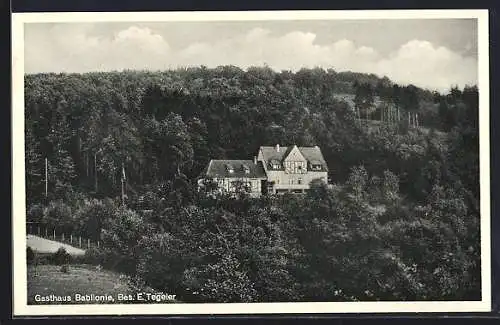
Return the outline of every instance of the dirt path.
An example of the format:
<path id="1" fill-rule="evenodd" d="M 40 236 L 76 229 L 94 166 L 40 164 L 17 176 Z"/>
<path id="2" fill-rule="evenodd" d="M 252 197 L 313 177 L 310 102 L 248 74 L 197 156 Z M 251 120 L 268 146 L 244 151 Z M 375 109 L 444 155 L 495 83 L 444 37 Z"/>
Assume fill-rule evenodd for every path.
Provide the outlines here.
<path id="1" fill-rule="evenodd" d="M 75 256 L 80 255 L 85 255 L 85 250 L 78 248 L 59 242 L 46 239 L 33 235 L 27 235 L 26 238 L 27 246 L 31 247 L 35 252 L 40 253 L 55 253 L 60 247 L 64 247 L 68 253 Z"/>

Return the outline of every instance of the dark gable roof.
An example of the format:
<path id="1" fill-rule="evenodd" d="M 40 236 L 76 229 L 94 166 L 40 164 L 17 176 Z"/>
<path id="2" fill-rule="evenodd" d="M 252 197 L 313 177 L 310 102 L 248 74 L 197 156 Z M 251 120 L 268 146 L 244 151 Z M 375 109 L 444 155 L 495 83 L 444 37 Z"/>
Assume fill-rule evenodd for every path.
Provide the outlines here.
<path id="1" fill-rule="evenodd" d="M 211 160 L 208 165 L 206 172 L 206 176 L 213 178 L 222 178 L 220 177 L 229 178 L 266 178 L 266 174 L 261 161 L 256 164 L 251 160 Z M 229 173 L 227 169 L 227 165 L 231 165 L 233 169 L 233 173 Z M 248 166 L 249 170 L 248 174 L 245 173 L 243 166 Z"/>
<path id="2" fill-rule="evenodd" d="M 299 150 L 309 163 L 313 164 L 320 163 L 323 171 L 327 171 L 328 167 L 320 148 L 317 146 L 312 147 L 298 147 Z M 260 149 L 266 162 L 269 162 L 274 159 L 281 161 L 288 155 L 293 148 L 293 146 L 284 147 L 280 146 L 279 151 L 280 152 L 276 151 L 276 146 L 261 146 Z"/>

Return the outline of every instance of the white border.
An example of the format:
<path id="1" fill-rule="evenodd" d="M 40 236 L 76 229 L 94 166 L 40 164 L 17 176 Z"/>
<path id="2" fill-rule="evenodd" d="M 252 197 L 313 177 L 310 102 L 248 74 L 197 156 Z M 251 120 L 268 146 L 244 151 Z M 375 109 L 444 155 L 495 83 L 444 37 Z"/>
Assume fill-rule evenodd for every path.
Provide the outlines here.
<path id="1" fill-rule="evenodd" d="M 13 316 L 66 315 L 116 315 L 151 314 L 164 315 L 197 314 L 222 314 L 329 313 L 454 312 L 491 312 L 491 277 L 490 216 L 489 89 L 488 10 L 364 10 L 362 11 L 270 11 L 248 12 L 152 12 L 82 13 L 78 12 L 64 13 L 12 13 L 12 57 L 13 77 L 12 109 L 13 195 L 13 278 Z M 439 19 L 442 18 L 478 18 L 478 80 L 480 111 L 480 178 L 481 236 L 482 300 L 470 302 L 465 301 L 439 302 L 386 302 L 288 303 L 184 304 L 82 305 L 27 305 L 26 235 L 25 218 L 26 214 L 25 199 L 24 128 L 24 23 L 70 22 L 126 22 L 211 21 L 293 20 L 360 19 Z"/>

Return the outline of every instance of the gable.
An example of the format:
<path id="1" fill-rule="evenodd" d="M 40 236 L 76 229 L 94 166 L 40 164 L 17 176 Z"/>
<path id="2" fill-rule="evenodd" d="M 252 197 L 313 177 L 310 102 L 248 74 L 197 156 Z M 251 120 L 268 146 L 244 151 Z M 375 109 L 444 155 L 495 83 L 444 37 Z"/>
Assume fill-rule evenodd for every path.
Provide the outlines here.
<path id="1" fill-rule="evenodd" d="M 284 158 L 284 162 L 293 161 L 297 161 L 306 162 L 307 160 L 301 152 L 297 146 L 293 146 L 289 151 Z"/>
<path id="2" fill-rule="evenodd" d="M 316 146 L 312 147 L 301 147 L 299 148 L 301 152 L 307 160 L 310 165 L 320 165 L 321 167 L 320 169 L 316 169 L 316 171 L 328 171 L 328 167 L 320 148 Z"/>
<path id="3" fill-rule="evenodd" d="M 281 164 L 287 162 L 304 162 L 308 165 L 321 165 L 321 168 L 316 171 L 328 171 L 328 167 L 320 148 L 318 146 L 306 147 L 299 147 L 295 146 L 261 146 L 258 155 L 258 160 L 263 162 L 266 166 L 266 168 L 271 168 L 274 161 L 276 161 Z M 285 170 L 284 166 L 279 166 L 281 167 L 273 170 Z"/>

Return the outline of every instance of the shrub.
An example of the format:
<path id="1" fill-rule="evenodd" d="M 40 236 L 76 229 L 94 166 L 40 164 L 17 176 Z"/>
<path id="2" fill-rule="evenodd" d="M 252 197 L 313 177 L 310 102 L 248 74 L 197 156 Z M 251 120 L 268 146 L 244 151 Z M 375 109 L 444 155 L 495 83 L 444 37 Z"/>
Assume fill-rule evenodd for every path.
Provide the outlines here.
<path id="1" fill-rule="evenodd" d="M 137 269 L 137 276 L 144 280 L 145 283 L 159 290 L 166 290 L 177 291 L 181 286 L 182 274 L 186 266 L 186 257 L 182 250 L 184 243 L 180 241 L 170 234 L 165 233 L 161 234 L 156 234 L 142 239 L 138 248 L 138 253 L 139 257 Z"/>
<path id="2" fill-rule="evenodd" d="M 251 302 L 255 301 L 257 297 L 257 293 L 252 282 L 245 271 L 242 268 L 238 260 L 233 255 L 226 255 L 214 264 L 202 265 L 188 269 L 184 273 L 183 281 L 187 291 L 191 292 L 190 300 L 208 302 L 225 302 L 229 303 L 240 302 Z"/>
<path id="3" fill-rule="evenodd" d="M 53 261 L 53 254 L 49 253 L 37 253 L 35 257 L 36 259 L 33 261 L 38 265 L 42 265 L 53 264 L 52 259 Z"/>
<path id="4" fill-rule="evenodd" d="M 131 274 L 135 274 L 136 266 L 136 262 L 129 257 L 121 254 L 111 249 L 107 248 L 103 248 L 99 249 L 95 248 L 91 248 L 85 251 L 85 255 L 74 258 L 73 256 L 72 261 L 84 264 L 94 265 L 110 270 L 131 275 Z"/>
<path id="5" fill-rule="evenodd" d="M 35 203 L 28 208 L 27 215 L 27 221 L 33 222 L 37 222 L 41 221 L 44 215 L 44 208 L 42 204 L 36 203 Z"/>
<path id="6" fill-rule="evenodd" d="M 65 264 L 61 266 L 60 271 L 64 273 L 69 273 L 69 265 L 67 264 Z"/>
<path id="7" fill-rule="evenodd" d="M 146 232 L 146 225 L 143 219 L 134 211 L 128 209 L 120 208 L 115 211 L 114 217 L 109 222 L 107 229 L 103 229 L 102 236 L 103 247 L 106 247 L 106 262 L 110 264 L 112 269 L 116 271 L 123 272 L 127 274 L 135 274 L 138 258 L 135 253 L 136 246 Z"/>
<path id="8" fill-rule="evenodd" d="M 67 204 L 61 200 L 50 202 L 45 212 L 43 220 L 48 226 L 55 227 L 65 232 L 72 232 L 75 226 L 75 220 L 73 220 L 73 215 L 71 207 Z"/>
<path id="9" fill-rule="evenodd" d="M 53 264 L 60 265 L 67 264 L 71 262 L 71 256 L 66 250 L 64 247 L 60 247 L 51 257 L 51 260 Z"/>
<path id="10" fill-rule="evenodd" d="M 81 205 L 75 212 L 75 218 L 79 221 L 79 225 L 77 231 L 83 235 L 94 240 L 100 240 L 101 230 L 105 222 L 113 218 L 113 207 L 106 204 L 100 200 L 94 199 L 92 200 L 85 200 Z"/>
<path id="11" fill-rule="evenodd" d="M 73 255 L 75 256 L 71 256 L 71 264 L 75 265 L 80 264 L 87 264 L 87 260 L 85 256 L 86 255 Z"/>
<path id="12" fill-rule="evenodd" d="M 28 246 L 27 249 L 26 253 L 27 261 L 28 264 L 34 264 L 35 260 L 35 254 L 31 247 Z"/>
<path id="13" fill-rule="evenodd" d="M 106 265 L 107 259 L 107 255 L 108 255 L 105 250 L 103 250 L 92 247 L 86 250 L 84 255 L 83 258 L 84 263 L 94 265 Z"/>

